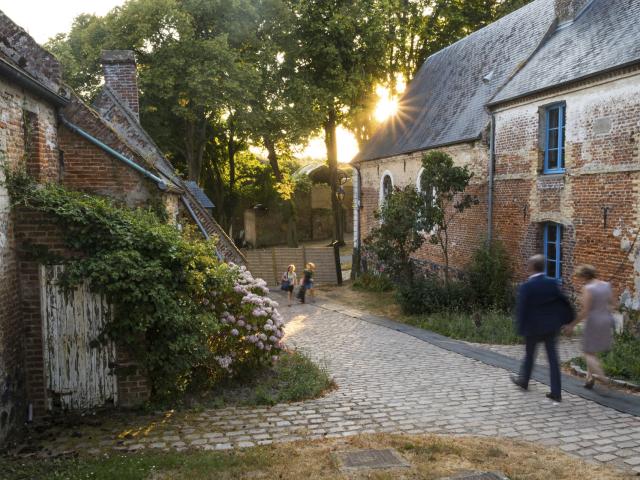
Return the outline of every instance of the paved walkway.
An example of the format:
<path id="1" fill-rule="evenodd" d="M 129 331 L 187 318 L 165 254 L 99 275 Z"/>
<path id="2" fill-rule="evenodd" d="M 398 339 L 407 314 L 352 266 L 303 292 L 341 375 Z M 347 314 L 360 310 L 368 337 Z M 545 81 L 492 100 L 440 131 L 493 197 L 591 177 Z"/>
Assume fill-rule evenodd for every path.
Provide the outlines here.
<path id="1" fill-rule="evenodd" d="M 185 448 L 189 446 L 211 449 L 225 449 L 301 439 L 316 439 L 379 432 L 466 434 L 512 438 L 553 446 L 586 459 L 640 472 L 640 418 L 614 410 L 565 392 L 563 401 L 560 405 L 545 398 L 546 386 L 533 382 L 527 393 L 512 386 L 505 370 L 441 348 L 409 335 L 358 319 L 320 304 L 285 307 L 281 309 L 287 321 L 287 343 L 298 347 L 329 368 L 339 387 L 324 398 L 269 408 L 231 408 L 208 410 L 171 419 L 158 418 L 158 422 L 131 431 L 129 435 L 116 437 L 116 431 L 99 433 L 93 438 L 58 439 L 54 452 L 80 447 L 96 453 L 104 449 L 134 450 L 152 448 Z"/>

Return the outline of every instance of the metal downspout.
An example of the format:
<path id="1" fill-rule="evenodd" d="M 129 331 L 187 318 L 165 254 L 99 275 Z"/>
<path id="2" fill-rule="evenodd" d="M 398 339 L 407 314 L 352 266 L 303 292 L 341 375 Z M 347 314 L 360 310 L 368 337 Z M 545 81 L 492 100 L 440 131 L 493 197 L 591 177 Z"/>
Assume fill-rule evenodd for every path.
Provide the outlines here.
<path id="1" fill-rule="evenodd" d="M 351 279 L 355 279 L 360 273 L 361 251 L 360 252 L 361 242 L 361 226 L 360 222 L 361 192 L 361 187 L 362 179 L 359 167 L 352 165 L 352 167 L 355 171 L 356 187 L 354 193 L 354 247 L 352 259 Z"/>
<path id="2" fill-rule="evenodd" d="M 142 167 L 135 162 L 120 153 L 67 120 L 60 114 L 60 121 L 68 128 L 95 145 L 107 153 L 119 160 L 125 163 L 145 176 L 155 182 L 160 190 L 165 191 L 168 187 L 166 182 L 159 177 Z"/>
<path id="3" fill-rule="evenodd" d="M 493 238 L 493 201 L 494 179 L 495 157 L 495 115 L 492 111 L 491 115 L 490 138 L 490 149 L 489 168 L 488 191 L 488 224 L 487 239 L 489 246 L 492 242 Z"/>

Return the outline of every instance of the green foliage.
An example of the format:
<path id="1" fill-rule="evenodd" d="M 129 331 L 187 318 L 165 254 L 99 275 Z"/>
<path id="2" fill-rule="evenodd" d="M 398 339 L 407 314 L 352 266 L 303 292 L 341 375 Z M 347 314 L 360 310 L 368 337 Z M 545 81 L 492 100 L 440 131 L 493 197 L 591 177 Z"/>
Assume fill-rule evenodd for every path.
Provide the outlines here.
<path id="1" fill-rule="evenodd" d="M 636 337 L 629 332 L 626 331 L 615 336 L 612 349 L 608 352 L 599 354 L 603 368 L 607 376 L 621 380 L 625 380 L 640 385 L 640 339 Z M 572 363 L 577 363 L 581 368 L 586 369 L 586 363 L 582 357 L 572 359 Z"/>
<path id="2" fill-rule="evenodd" d="M 474 304 L 482 308 L 491 308 L 503 311 L 510 311 L 514 305 L 515 297 L 512 272 L 509 257 L 502 243 L 494 240 L 491 245 L 479 247 L 474 254 L 472 261 L 467 270 L 467 277 Z"/>
<path id="3" fill-rule="evenodd" d="M 248 449 L 236 454 L 229 454 L 225 452 L 196 451 L 188 452 L 170 451 L 166 452 L 148 453 L 79 458 L 64 456 L 57 458 L 26 461 L 22 458 L 0 458 L 3 468 L 3 479 L 10 480 L 38 479 L 57 480 L 114 480 L 136 480 L 158 478 L 241 478 L 247 471 L 254 472 L 264 470 L 272 464 L 273 460 L 268 450 L 260 449 Z"/>
<path id="4" fill-rule="evenodd" d="M 471 342 L 508 345 L 521 343 L 521 339 L 516 333 L 511 316 L 502 312 L 494 311 L 488 311 L 471 315 L 465 312 L 451 311 L 443 311 L 426 315 L 408 317 L 407 322 L 415 326 L 439 333 L 448 337 Z"/>
<path id="5" fill-rule="evenodd" d="M 153 211 L 120 207 L 107 199 L 67 190 L 59 185 L 35 185 L 25 174 L 6 172 L 7 186 L 13 203 L 41 212 L 54 219 L 60 228 L 65 244 L 75 255 L 65 261 L 65 272 L 60 285 L 69 290 L 86 281 L 93 292 L 104 295 L 113 309 L 112 319 L 102 334 L 102 340 L 112 340 L 130 352 L 146 372 L 151 382 L 153 397 L 162 398 L 178 392 L 205 387 L 230 375 L 271 361 L 271 356 L 278 353 L 282 334 L 279 316 L 265 293 L 264 282 L 256 281 L 244 270 L 219 262 L 216 256 L 214 243 L 190 237 L 189 233 L 183 234 L 173 226 L 162 222 Z M 258 334 L 265 335 L 260 341 L 253 341 Z M 49 257 L 40 256 L 42 262 Z"/>
<path id="6" fill-rule="evenodd" d="M 419 314 L 429 314 L 439 312 L 468 311 L 472 305 L 468 302 L 472 295 L 467 283 L 461 280 L 446 282 L 436 275 L 429 275 L 423 278 L 417 278 L 411 283 L 402 283 L 397 286 L 396 298 L 404 313 L 412 315 Z"/>
<path id="7" fill-rule="evenodd" d="M 300 401 L 321 396 L 324 392 L 333 387 L 333 382 L 327 370 L 321 366 L 316 365 L 308 356 L 299 351 L 289 351 L 283 353 L 273 366 L 266 366 L 254 371 L 246 372 L 242 375 L 219 384 L 214 390 L 207 392 L 200 398 L 195 399 L 196 405 L 207 408 L 216 407 L 270 405 L 286 402 Z"/>
<path id="8" fill-rule="evenodd" d="M 384 266 L 385 270 L 391 277 L 400 282 L 409 283 L 413 280 L 413 272 L 411 256 L 425 241 L 425 237 L 421 231 L 421 222 L 420 213 L 423 207 L 423 199 L 413 186 L 408 186 L 403 189 L 396 189 L 386 200 L 379 211 L 375 215 L 380 224 L 374 228 L 364 242 L 368 255 L 373 254 L 376 260 Z"/>
<path id="9" fill-rule="evenodd" d="M 354 289 L 375 292 L 387 292 L 393 289 L 394 285 L 391 279 L 385 273 L 379 273 L 365 272 L 354 280 L 352 285 Z"/>
<path id="10" fill-rule="evenodd" d="M 465 193 L 473 175 L 468 169 L 466 165 L 463 167 L 455 166 L 452 157 L 442 151 L 432 151 L 424 154 L 422 162 L 423 171 L 420 178 L 422 202 L 419 216 L 422 230 L 430 233 L 430 242 L 440 246 L 444 258 L 445 268 L 445 280 L 449 281 L 449 228 L 458 216 L 470 207 L 479 203 L 476 196 Z"/>

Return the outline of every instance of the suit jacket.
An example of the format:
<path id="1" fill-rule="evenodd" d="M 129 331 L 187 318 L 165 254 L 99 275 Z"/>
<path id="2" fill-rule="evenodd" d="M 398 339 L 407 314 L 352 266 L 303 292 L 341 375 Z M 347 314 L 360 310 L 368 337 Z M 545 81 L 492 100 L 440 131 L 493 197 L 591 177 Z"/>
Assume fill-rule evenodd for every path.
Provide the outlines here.
<path id="1" fill-rule="evenodd" d="M 539 275 L 530 279 L 519 287 L 517 305 L 517 318 L 518 334 L 524 336 L 539 336 L 559 332 L 562 326 L 573 321 L 575 314 L 572 306 L 569 300 L 561 291 L 556 281 L 543 275 Z"/>

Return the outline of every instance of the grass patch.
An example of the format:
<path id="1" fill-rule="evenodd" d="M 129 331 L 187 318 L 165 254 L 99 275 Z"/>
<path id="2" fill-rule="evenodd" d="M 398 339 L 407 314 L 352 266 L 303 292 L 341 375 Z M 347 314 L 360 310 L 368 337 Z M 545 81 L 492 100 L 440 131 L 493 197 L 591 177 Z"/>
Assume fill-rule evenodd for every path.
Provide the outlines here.
<path id="1" fill-rule="evenodd" d="M 406 323 L 444 335 L 451 338 L 473 342 L 507 345 L 521 343 L 521 339 L 516 333 L 511 316 L 501 312 L 488 311 L 471 315 L 463 312 L 442 312 L 426 315 L 408 316 L 403 318 Z"/>
<path id="2" fill-rule="evenodd" d="M 1 458 L 3 478 L 10 480 L 27 479 L 78 480 L 83 479 L 108 480 L 116 478 L 120 480 L 209 479 L 221 480 L 250 478 L 307 479 L 311 478 L 339 480 L 351 478 L 390 479 L 402 478 L 431 480 L 470 471 L 502 471 L 510 478 L 519 478 L 531 480 L 567 480 L 579 478 L 597 478 L 601 480 L 615 480 L 630 478 L 623 473 L 606 466 L 591 465 L 554 449 L 547 449 L 523 442 L 471 437 L 415 436 L 380 434 L 312 442 L 285 443 L 228 452 L 191 451 L 187 452 L 152 452 L 124 455 L 116 455 L 106 458 L 91 458 L 48 460 Z M 333 456 L 333 452 L 369 448 L 395 448 L 412 466 L 401 470 L 365 471 L 360 474 L 343 474 L 338 471 Z"/>
<path id="3" fill-rule="evenodd" d="M 383 274 L 372 274 L 367 271 L 354 280 L 352 286 L 354 289 L 368 292 L 390 292 L 393 290 L 394 284 L 388 276 Z"/>
<path id="4" fill-rule="evenodd" d="M 291 351 L 282 355 L 272 368 L 263 370 L 250 378 L 239 378 L 226 383 L 219 388 L 200 399 L 198 403 L 206 407 L 220 407 L 238 405 L 248 406 L 265 405 L 273 405 L 278 403 L 299 401 L 312 398 L 316 398 L 336 386 L 326 368 L 315 363 L 306 355 L 299 351 Z"/>
<path id="5" fill-rule="evenodd" d="M 608 352 L 599 354 L 605 374 L 612 378 L 628 381 L 635 384 L 640 385 L 640 340 L 629 333 L 622 333 L 624 334 L 616 335 L 612 349 Z M 586 370 L 586 362 L 581 356 L 570 360 L 574 363 Z"/>
<path id="6" fill-rule="evenodd" d="M 515 345 L 523 342 L 516 334 L 511 315 L 500 312 L 480 312 L 480 326 L 477 327 L 472 314 L 461 312 L 444 312 L 427 315 L 408 315 L 404 314 L 395 299 L 394 291 L 388 291 L 372 292 L 348 283 L 342 287 L 321 286 L 318 290 L 319 295 L 326 299 L 378 315 L 387 317 L 396 321 L 433 331 L 452 338 L 478 343 Z"/>

